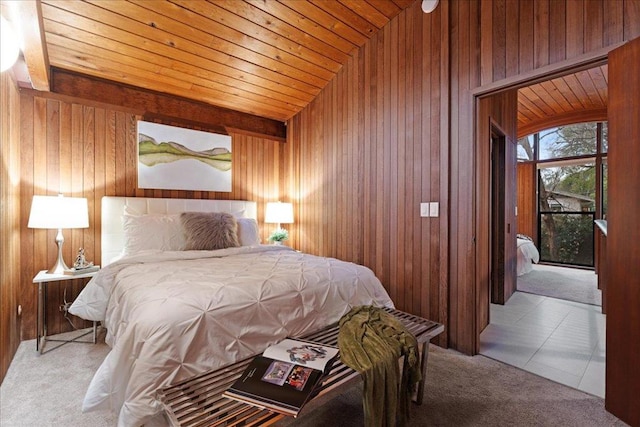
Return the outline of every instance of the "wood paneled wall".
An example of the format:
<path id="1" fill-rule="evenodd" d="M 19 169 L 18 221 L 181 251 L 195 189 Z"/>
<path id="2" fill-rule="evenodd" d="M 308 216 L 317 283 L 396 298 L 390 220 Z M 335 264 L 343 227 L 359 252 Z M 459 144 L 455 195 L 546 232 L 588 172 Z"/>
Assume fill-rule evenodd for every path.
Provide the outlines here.
<path id="1" fill-rule="evenodd" d="M 488 274 L 489 266 L 477 256 L 477 248 L 487 243 L 477 241 L 480 227 L 475 214 L 479 202 L 476 183 L 479 164 L 475 140 L 475 89 L 629 40 L 640 35 L 640 1 L 543 0 L 519 1 L 442 0 L 433 14 L 422 14 L 418 0 L 363 46 L 313 102 L 289 123 L 285 185 L 297 204 L 300 232 L 294 244 L 301 249 L 363 263 L 375 270 L 399 307 L 446 323 L 447 338 L 438 342 L 468 353 L 477 352 L 477 277 Z M 440 201 L 440 218 L 419 218 L 418 202 Z"/>
<path id="2" fill-rule="evenodd" d="M 518 211 L 517 232 L 531 237 L 537 242 L 537 197 L 536 199 L 537 192 L 536 177 L 537 175 L 536 164 L 532 162 L 519 162 L 517 166 L 517 203 Z"/>
<path id="3" fill-rule="evenodd" d="M 20 199 L 19 195 L 20 169 L 19 161 L 20 123 L 19 92 L 15 83 L 8 73 L 1 73 L 0 78 L 0 157 L 1 164 L 0 177 L 0 323 L 0 384 L 4 378 L 13 357 L 20 343 L 18 305 L 18 293 L 20 285 L 21 264 L 20 249 Z"/>
<path id="4" fill-rule="evenodd" d="M 430 15 L 421 13 L 417 2 L 376 35 L 345 64 L 339 74 L 305 110 L 289 122 L 286 158 L 290 161 L 286 176 L 292 182 L 290 192 L 297 207 L 298 233 L 296 247 L 304 251 L 360 263 L 370 267 L 381 280 L 398 308 L 446 323 L 447 290 L 448 152 L 445 142 L 447 111 L 442 109 L 448 96 L 444 78 L 449 63 L 442 59 L 442 45 L 446 43 L 448 20 L 441 15 L 442 7 Z M 420 202 L 440 202 L 440 216 L 431 218 L 420 217 Z M 439 342 L 446 345 L 444 333 Z"/>
<path id="5" fill-rule="evenodd" d="M 606 336 L 606 373 L 605 408 L 631 426 L 640 426 L 640 327 L 640 221 L 637 214 L 640 209 L 640 193 L 637 188 L 640 181 L 640 123 L 638 119 L 640 113 L 640 37 L 614 51 L 610 56 L 610 96 L 608 173 L 609 195 L 606 246 L 606 270 L 602 273 L 606 282 L 607 331 Z"/>
<path id="6" fill-rule="evenodd" d="M 460 4 L 473 9 L 480 8 L 481 24 L 480 39 L 469 40 L 479 48 L 480 61 L 476 64 L 481 67 L 473 73 L 480 74 L 480 84 L 484 85 L 569 59 L 632 39 L 640 35 L 640 2 L 636 0 L 524 0 L 518 1 L 504 0 L 482 1 L 476 2 L 461 0 Z"/>
<path id="7" fill-rule="evenodd" d="M 449 317 L 450 321 L 449 334 L 449 342 L 452 347 L 470 354 L 475 351 L 476 322 L 474 314 L 476 307 L 475 282 L 475 238 L 475 215 L 476 205 L 475 172 L 474 101 L 470 91 L 480 85 L 478 57 L 480 44 L 481 16 L 479 12 L 480 1 L 452 1 L 441 5 L 451 9 L 451 32 L 450 49 L 451 73 L 448 83 L 451 93 L 450 106 L 450 147 L 451 155 L 450 198 L 451 206 L 449 223 L 450 227 L 450 251 L 449 282 L 450 288 Z"/>
<path id="8" fill-rule="evenodd" d="M 101 200 L 102 196 L 130 196 L 254 200 L 259 203 L 259 217 L 263 216 L 264 202 L 278 200 L 280 194 L 282 142 L 243 135 L 232 134 L 233 171 L 232 192 L 223 193 L 196 191 L 143 190 L 137 188 L 136 152 L 137 148 L 136 122 L 139 117 L 119 108 L 61 96 L 26 90 L 22 92 L 20 99 L 22 126 L 20 153 L 20 219 L 22 272 L 20 294 L 24 310 L 22 328 L 22 339 L 35 337 L 36 286 L 30 282 L 37 271 L 49 268 L 55 260 L 56 251 L 54 231 L 28 229 L 27 224 L 32 196 L 62 193 L 69 196 L 87 197 L 89 204 L 90 228 L 65 231 L 64 258 L 70 263 L 79 247 L 84 247 L 89 260 L 100 260 Z M 48 319 L 49 333 L 68 331 L 70 327 L 57 308 L 63 299 L 64 283 L 53 283 L 48 292 Z M 85 284 L 80 280 L 69 282 L 67 300 L 73 299 Z M 262 237 L 265 241 L 269 230 L 262 230 Z M 171 126 L 179 122 L 164 121 Z"/>

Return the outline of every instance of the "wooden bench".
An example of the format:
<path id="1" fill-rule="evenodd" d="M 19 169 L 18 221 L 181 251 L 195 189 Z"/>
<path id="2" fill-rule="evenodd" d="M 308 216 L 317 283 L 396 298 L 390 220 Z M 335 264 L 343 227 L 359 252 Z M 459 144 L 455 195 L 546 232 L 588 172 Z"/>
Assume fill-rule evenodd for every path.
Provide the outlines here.
<path id="1" fill-rule="evenodd" d="M 157 396 L 164 408 L 166 418 L 172 426 L 208 427 L 213 426 L 268 426 L 285 417 L 284 415 L 222 397 L 221 395 L 242 373 L 255 355 L 233 364 L 204 373 L 159 390 Z M 408 330 L 416 337 L 420 347 L 422 379 L 418 386 L 414 401 L 418 404 L 422 404 L 429 347 L 429 340 L 444 331 L 444 325 L 394 309 L 384 309 L 401 321 Z M 338 360 L 321 384 L 319 392 L 305 407 L 301 415 L 310 408 L 327 401 L 338 392 L 344 391 L 346 384 L 360 379 L 360 374 L 343 364 Z M 338 325 L 334 324 L 319 331 L 306 335 L 301 338 L 337 347 Z"/>

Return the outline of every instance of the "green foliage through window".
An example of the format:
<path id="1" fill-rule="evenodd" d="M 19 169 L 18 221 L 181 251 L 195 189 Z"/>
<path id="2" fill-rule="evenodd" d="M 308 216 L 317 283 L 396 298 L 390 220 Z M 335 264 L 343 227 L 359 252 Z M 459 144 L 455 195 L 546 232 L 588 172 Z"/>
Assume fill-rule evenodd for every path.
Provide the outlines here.
<path id="1" fill-rule="evenodd" d="M 594 224 L 594 214 L 566 214 L 554 213 L 541 215 L 541 229 L 540 244 L 541 260 L 556 263 L 586 266 L 593 266 L 594 262 L 593 236 Z"/>
<path id="2" fill-rule="evenodd" d="M 606 153 L 608 149 L 608 128 L 606 123 L 589 122 L 551 128 L 518 140 L 518 161 L 532 161 L 538 163 L 539 240 L 541 259 L 548 262 L 586 266 L 593 266 L 593 221 L 596 217 L 596 204 L 598 192 L 601 196 L 602 215 L 606 213 L 607 187 Z M 602 164 L 601 174 L 597 173 L 597 167 Z"/>

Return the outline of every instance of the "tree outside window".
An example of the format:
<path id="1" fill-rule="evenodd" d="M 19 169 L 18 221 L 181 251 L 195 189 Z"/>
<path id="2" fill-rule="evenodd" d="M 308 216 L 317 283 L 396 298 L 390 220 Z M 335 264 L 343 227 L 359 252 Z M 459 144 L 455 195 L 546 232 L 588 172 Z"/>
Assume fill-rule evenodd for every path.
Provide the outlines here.
<path id="1" fill-rule="evenodd" d="M 539 235 L 542 260 L 557 263 L 593 266 L 593 221 L 596 209 L 596 187 L 600 185 L 606 198 L 606 184 L 596 182 L 599 174 L 596 174 L 598 151 L 606 152 L 606 125 L 593 122 L 551 128 L 518 140 L 518 159 L 526 161 L 536 161 L 538 165 Z"/>

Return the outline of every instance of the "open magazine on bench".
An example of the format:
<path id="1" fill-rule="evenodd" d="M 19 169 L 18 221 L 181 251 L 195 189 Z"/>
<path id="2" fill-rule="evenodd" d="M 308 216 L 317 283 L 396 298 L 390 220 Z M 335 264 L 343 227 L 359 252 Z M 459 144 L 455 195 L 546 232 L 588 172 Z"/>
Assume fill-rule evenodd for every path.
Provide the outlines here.
<path id="1" fill-rule="evenodd" d="M 329 371 L 338 354 L 337 348 L 313 342 L 294 339 L 285 339 L 279 343 L 271 346 L 261 355 L 257 356 L 252 360 L 239 379 L 228 389 L 224 392 L 223 396 L 287 415 L 296 417 L 302 408 L 313 396 L 316 387 L 320 382 L 324 374 Z"/>

